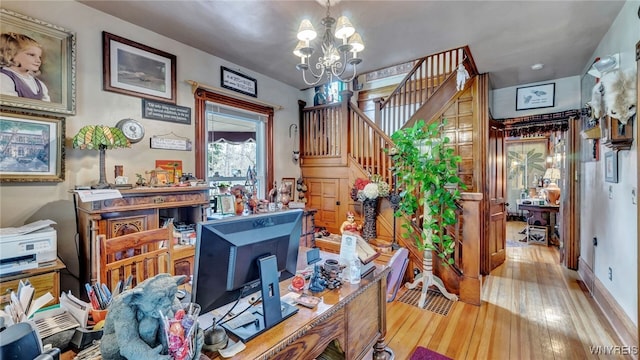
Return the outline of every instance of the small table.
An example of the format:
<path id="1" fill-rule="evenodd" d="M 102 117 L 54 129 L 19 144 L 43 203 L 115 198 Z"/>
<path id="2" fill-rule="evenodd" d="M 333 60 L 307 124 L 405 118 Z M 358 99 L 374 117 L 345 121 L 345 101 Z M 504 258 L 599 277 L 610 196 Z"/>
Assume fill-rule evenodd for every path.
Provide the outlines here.
<path id="1" fill-rule="evenodd" d="M 531 226 L 535 226 L 546 227 L 548 236 L 553 237 L 555 226 L 555 216 L 551 215 L 559 212 L 560 206 L 558 205 L 546 205 L 526 204 L 518 204 L 518 210 L 528 210 L 530 215 L 527 219 L 527 239 L 529 242 L 529 232 Z"/>

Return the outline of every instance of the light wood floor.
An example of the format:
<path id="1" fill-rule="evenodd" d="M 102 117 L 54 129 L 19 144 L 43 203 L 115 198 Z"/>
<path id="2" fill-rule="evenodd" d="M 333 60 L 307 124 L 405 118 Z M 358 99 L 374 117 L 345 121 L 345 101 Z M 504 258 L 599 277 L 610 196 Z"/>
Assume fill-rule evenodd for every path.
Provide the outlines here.
<path id="1" fill-rule="evenodd" d="M 486 278 L 482 289 L 482 303 L 479 307 L 456 301 L 446 317 L 397 301 L 401 294 L 387 308 L 387 332 L 386 341 L 396 354 L 396 359 L 408 359 L 416 346 L 420 345 L 455 359 L 599 359 L 616 357 L 592 354 L 589 347 L 621 345 L 614 331 L 597 307 L 585 288 L 581 287 L 577 272 L 559 266 L 559 256 L 556 248 L 536 245 L 518 247 L 507 247 L 507 260 Z"/>

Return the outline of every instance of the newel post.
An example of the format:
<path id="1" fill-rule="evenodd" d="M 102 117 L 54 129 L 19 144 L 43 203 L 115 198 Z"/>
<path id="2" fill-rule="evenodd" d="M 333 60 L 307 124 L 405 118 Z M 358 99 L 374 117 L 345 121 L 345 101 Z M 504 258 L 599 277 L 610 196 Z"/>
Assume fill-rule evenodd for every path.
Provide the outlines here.
<path id="1" fill-rule="evenodd" d="M 461 193 L 461 201 L 463 208 L 463 213 L 462 217 L 464 218 L 462 229 L 463 240 L 462 243 L 462 267 L 463 275 L 460 285 L 460 300 L 466 303 L 481 306 L 481 298 L 482 276 L 480 273 L 480 237 L 481 230 L 480 226 L 481 202 L 483 197 L 483 193 Z"/>

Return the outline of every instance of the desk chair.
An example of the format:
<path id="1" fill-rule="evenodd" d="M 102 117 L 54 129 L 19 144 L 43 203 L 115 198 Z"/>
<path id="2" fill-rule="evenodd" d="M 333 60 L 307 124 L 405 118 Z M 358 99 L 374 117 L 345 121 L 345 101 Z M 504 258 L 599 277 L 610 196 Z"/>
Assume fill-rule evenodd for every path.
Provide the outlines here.
<path id="1" fill-rule="evenodd" d="M 146 279 L 161 273 L 169 273 L 173 275 L 173 270 L 171 264 L 171 254 L 173 247 L 172 227 L 168 227 L 132 233 L 108 239 L 103 235 L 97 235 L 100 248 L 100 275 L 99 282 L 107 285 L 110 289 L 114 289 L 120 280 L 125 281 L 129 275 L 133 276 L 132 287 Z"/>

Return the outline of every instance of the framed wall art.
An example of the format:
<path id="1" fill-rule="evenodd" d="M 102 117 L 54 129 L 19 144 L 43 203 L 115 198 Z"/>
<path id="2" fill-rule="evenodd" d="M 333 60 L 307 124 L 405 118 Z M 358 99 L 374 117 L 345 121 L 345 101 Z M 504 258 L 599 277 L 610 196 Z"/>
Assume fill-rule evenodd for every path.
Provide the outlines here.
<path id="1" fill-rule="evenodd" d="M 516 89 L 516 111 L 541 108 L 551 107 L 555 106 L 555 83 L 544 84 L 524 87 L 520 87 Z"/>
<path id="2" fill-rule="evenodd" d="M 160 50 L 129 40 L 107 32 L 103 32 L 103 86 L 104 90 L 138 97 L 146 99 L 162 101 L 176 104 L 176 56 Z"/>
<path id="3" fill-rule="evenodd" d="M 223 66 L 221 66 L 221 87 L 254 97 L 257 97 L 257 80 L 253 78 L 236 71 L 230 69 Z"/>
<path id="4" fill-rule="evenodd" d="M 297 198 L 295 193 L 296 187 L 296 180 L 293 178 L 282 178 L 281 189 L 286 188 L 288 192 L 290 200 L 291 201 L 296 201 Z"/>
<path id="5" fill-rule="evenodd" d="M 60 117 L 27 115 L 28 114 L 1 112 L 0 117 L 0 182 L 59 182 L 64 181 L 64 155 L 65 119 Z"/>
<path id="6" fill-rule="evenodd" d="M 41 64 L 31 64 L 28 72 L 24 74 L 24 69 L 29 65 L 23 64 L 19 66 L 2 63 L 1 81 L 0 104 L 4 107 L 33 110 L 37 112 L 48 112 L 74 115 L 76 111 L 76 37 L 75 33 L 59 26 L 5 9 L 0 9 L 0 31 L 4 41 L 19 48 L 26 45 L 34 45 L 40 52 Z"/>
<path id="7" fill-rule="evenodd" d="M 618 172 L 617 155 L 617 151 L 610 151 L 605 154 L 604 160 L 605 172 L 605 181 L 612 183 L 618 183 Z"/>

